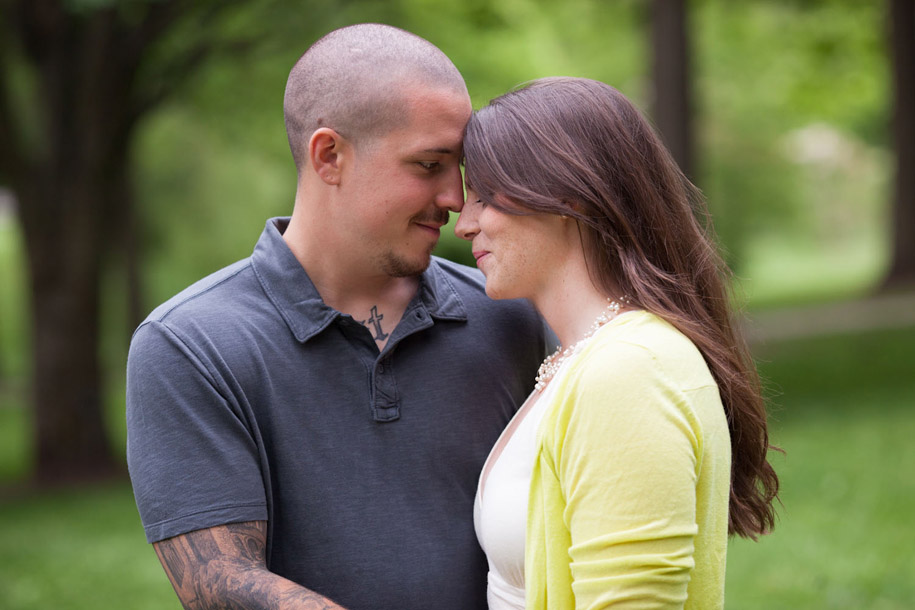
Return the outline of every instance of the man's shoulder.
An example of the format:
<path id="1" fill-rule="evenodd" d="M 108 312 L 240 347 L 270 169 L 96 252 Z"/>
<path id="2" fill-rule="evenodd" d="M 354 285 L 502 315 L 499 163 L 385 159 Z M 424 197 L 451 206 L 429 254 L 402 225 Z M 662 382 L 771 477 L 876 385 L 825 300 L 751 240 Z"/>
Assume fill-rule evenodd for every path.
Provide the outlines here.
<path id="1" fill-rule="evenodd" d="M 235 308 L 233 304 L 239 301 L 238 297 L 251 291 L 256 281 L 251 271 L 251 258 L 245 258 L 219 270 L 195 282 L 154 309 L 142 323 L 159 322 L 179 323 L 183 319 L 190 318 L 209 317 L 218 312 L 221 316 Z"/>

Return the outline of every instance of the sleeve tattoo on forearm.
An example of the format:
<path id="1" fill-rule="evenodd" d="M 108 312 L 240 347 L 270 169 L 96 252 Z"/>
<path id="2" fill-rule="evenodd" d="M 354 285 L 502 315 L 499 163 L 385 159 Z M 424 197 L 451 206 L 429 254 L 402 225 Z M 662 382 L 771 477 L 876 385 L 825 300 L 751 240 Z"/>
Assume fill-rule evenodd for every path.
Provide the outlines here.
<path id="1" fill-rule="evenodd" d="M 266 523 L 262 521 L 233 524 L 200 530 L 158 542 L 154 546 L 167 575 L 186 610 L 251 610 L 291 608 L 307 610 L 328 610 L 341 608 L 322 596 L 268 571 L 265 560 L 266 538 Z"/>

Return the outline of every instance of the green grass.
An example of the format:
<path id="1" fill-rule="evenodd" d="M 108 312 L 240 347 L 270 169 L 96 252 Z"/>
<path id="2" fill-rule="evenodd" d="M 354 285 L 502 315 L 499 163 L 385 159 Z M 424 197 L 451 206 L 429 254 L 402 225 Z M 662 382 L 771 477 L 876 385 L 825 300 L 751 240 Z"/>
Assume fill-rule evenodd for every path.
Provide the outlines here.
<path id="1" fill-rule="evenodd" d="M 788 452 L 773 459 L 782 481 L 782 507 L 776 532 L 758 542 L 732 540 L 728 561 L 727 606 L 742 609 L 767 608 L 867 608 L 894 609 L 910 608 L 915 595 L 915 556 L 910 549 L 915 535 L 915 477 L 915 446 L 910 440 L 915 434 L 915 328 L 783 343 L 760 352 L 764 359 L 761 370 L 777 393 L 772 424 L 772 440 Z"/>
<path id="2" fill-rule="evenodd" d="M 0 606 L 8 610 L 44 609 L 85 610 L 180 610 L 180 606 L 151 547 L 146 544 L 129 485 L 125 483 L 113 486 L 25 496 L 0 503 Z"/>
<path id="3" fill-rule="evenodd" d="M 819 609 L 904 609 L 915 599 L 915 557 L 910 548 L 915 535 L 915 446 L 910 440 L 915 434 L 915 328 L 784 342 L 758 350 L 763 373 L 773 391 L 772 440 L 788 453 L 772 457 L 782 481 L 782 507 L 775 532 L 759 541 L 732 540 L 728 558 L 727 607 L 738 609 L 804 608 Z M 146 545 L 128 484 L 123 484 L 44 494 L 20 494 L 0 500 L 0 606 L 7 610 L 180 608 L 150 546 Z M 13 420 L 9 409 L 0 424 L 4 439 Z M 11 458 L 7 449 L 0 459 Z"/>

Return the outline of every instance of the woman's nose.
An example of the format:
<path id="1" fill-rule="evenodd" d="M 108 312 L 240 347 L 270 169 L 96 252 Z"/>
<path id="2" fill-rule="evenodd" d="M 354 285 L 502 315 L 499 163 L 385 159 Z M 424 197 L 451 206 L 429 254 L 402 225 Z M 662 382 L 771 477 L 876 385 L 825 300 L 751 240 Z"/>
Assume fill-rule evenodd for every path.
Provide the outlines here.
<path id="1" fill-rule="evenodd" d="M 471 201 L 471 196 L 466 200 L 455 225 L 455 233 L 458 238 L 470 241 L 480 231 L 477 223 L 478 205 Z"/>

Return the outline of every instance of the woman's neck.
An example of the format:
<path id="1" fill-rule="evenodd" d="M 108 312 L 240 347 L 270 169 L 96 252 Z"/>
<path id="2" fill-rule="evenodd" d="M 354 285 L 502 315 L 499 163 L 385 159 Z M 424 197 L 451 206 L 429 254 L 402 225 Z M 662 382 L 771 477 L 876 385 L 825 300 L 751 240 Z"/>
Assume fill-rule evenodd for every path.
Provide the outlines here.
<path id="1" fill-rule="evenodd" d="M 606 312 L 609 304 L 608 297 L 620 301 L 622 295 L 607 295 L 592 282 L 583 255 L 569 260 L 560 273 L 553 273 L 540 292 L 530 299 L 557 336 L 563 348 L 569 347 L 584 337 L 601 314 Z"/>
<path id="2" fill-rule="evenodd" d="M 534 303 L 538 310 L 552 329 L 556 334 L 563 348 L 567 348 L 582 339 L 588 332 L 597 318 L 608 309 L 608 298 L 589 285 L 585 288 L 566 292 L 542 303 Z"/>

